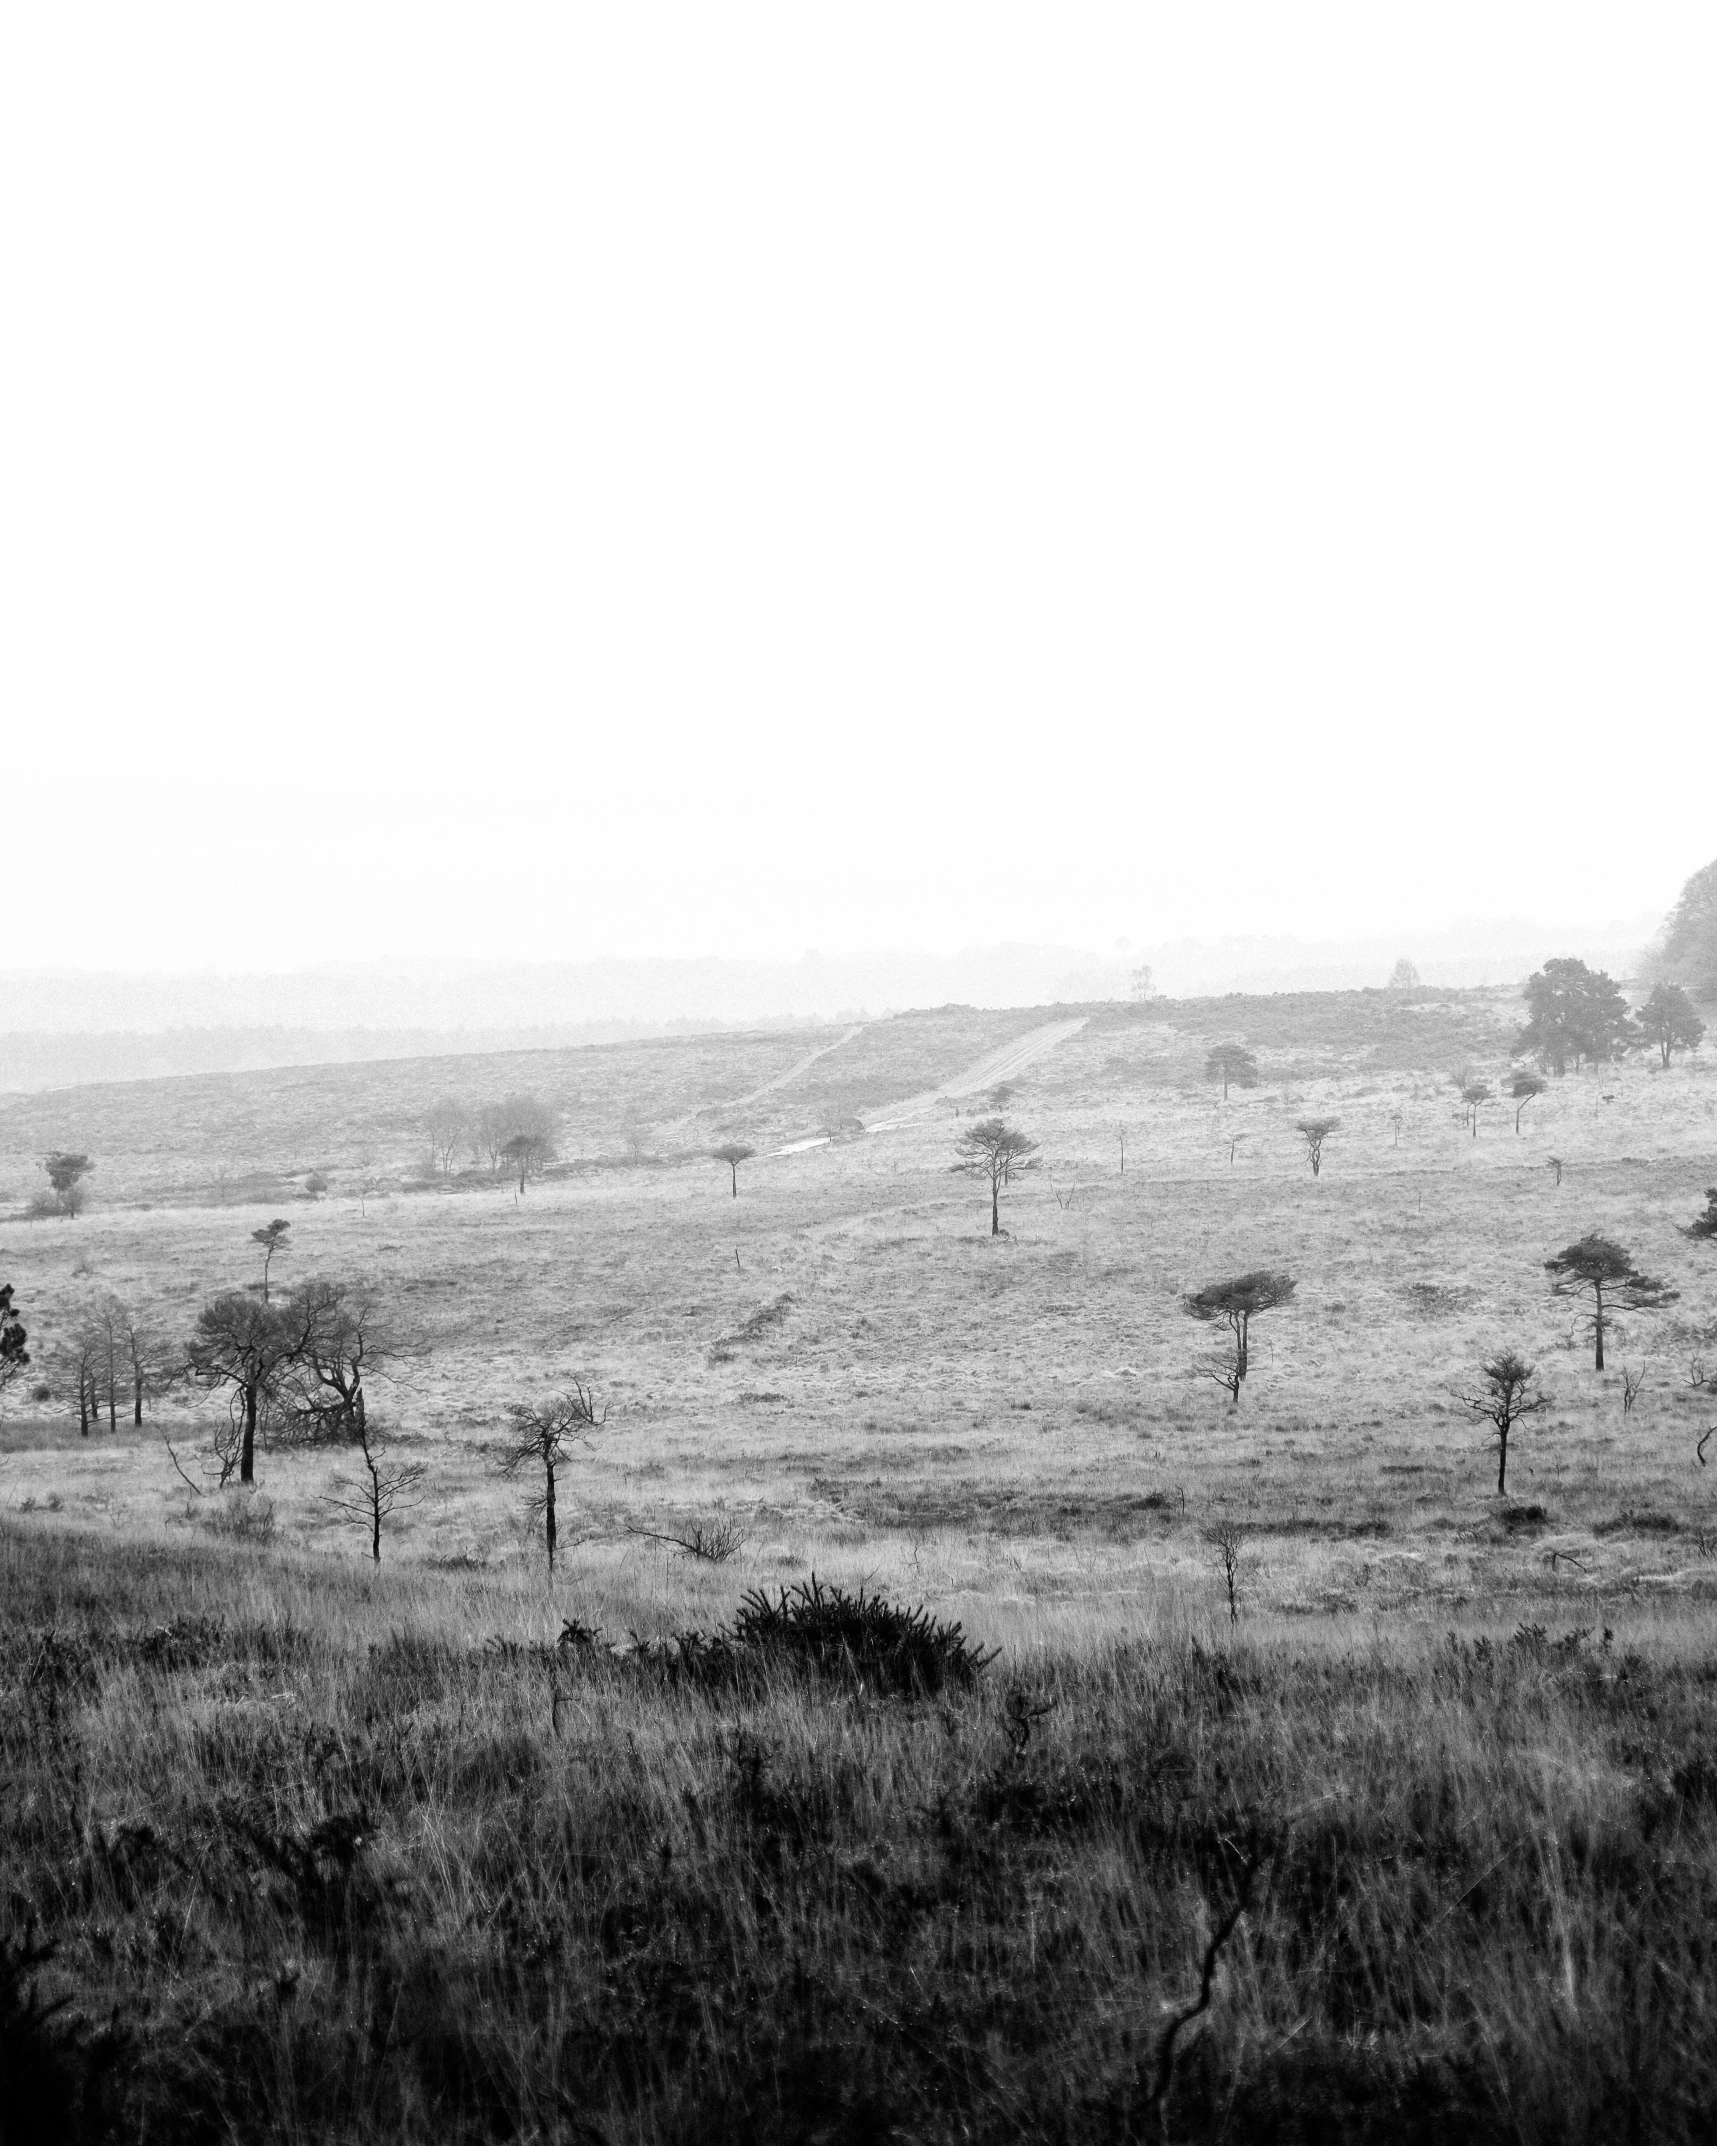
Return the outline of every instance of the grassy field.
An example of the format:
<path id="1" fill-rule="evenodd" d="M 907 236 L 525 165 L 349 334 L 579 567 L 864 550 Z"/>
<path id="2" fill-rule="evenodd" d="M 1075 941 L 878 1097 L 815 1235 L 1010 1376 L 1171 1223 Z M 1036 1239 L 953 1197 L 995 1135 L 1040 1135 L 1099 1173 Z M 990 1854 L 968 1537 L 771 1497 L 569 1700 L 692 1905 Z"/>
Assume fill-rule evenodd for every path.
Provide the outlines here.
<path id="1" fill-rule="evenodd" d="M 1717 1252 L 1682 1235 L 1717 1175 L 1717 1079 L 1698 1061 L 1569 1076 L 1524 1112 L 1492 1103 L 1470 1136 L 1448 1074 L 1467 1063 L 1500 1086 L 1517 1011 L 1508 994 L 1426 992 L 912 1015 L 831 1030 L 113 1086 L 9 1102 L 0 1136 L 5 1254 L 37 1360 L 0 1429 L 5 1721 L 0 2042 L 63 2136 L 459 2139 L 1717 2137 L 1717 2033 L 1709 1945 L 1717 1894 L 1717 1471 L 1695 1461 L 1717 1374 Z M 293 1225 L 273 1278 L 372 1277 L 405 1344 L 373 1402 L 427 1478 L 371 1570 L 365 1538 L 327 1503 L 337 1455 L 265 1449 L 254 1494 L 186 1485 L 220 1403 L 185 1387 L 157 1399 L 145 1429 L 80 1439 L 56 1343 L 105 1292 L 184 1332 L 208 1294 L 256 1278 L 250 1232 L 276 1213 Z M 957 1620 L 989 1666 L 914 1695 L 865 1658 L 686 1644 L 731 1628 L 744 1596 L 811 1576 Z M 423 1120 L 436 1100 L 524 1092 L 558 1111 L 560 1163 L 521 1197 L 478 1166 L 425 1182 Z M 519 1486 L 493 1466 L 504 1406 L 590 1379 L 608 1422 L 562 1480 L 563 1557 L 551 1580 Z M 1542 1262 L 1588 1229 L 1621 1239 L 1681 1297 L 1612 1331 L 1605 1375 Z M 1212 1347 L 1184 1292 L 1260 1265 L 1290 1270 L 1298 1297 L 1259 1321 L 1240 1407 L 1198 1372 Z M 1484 1429 L 1454 1396 L 1505 1342 L 1537 1358 L 1554 1405 L 1519 1430 L 1503 1500 Z M 953 1142 L 1000 1078 L 1044 1165 L 1003 1194 L 1003 1238 Z M 77 1220 L 22 1218 L 49 1146 L 94 1154 L 91 1208 Z M 1252 1046 L 1264 1079 L 1224 1101 L 1202 1072 L 1212 1040 Z M 727 1562 L 689 1559 L 654 1537 L 722 1523 L 742 1542 Z M 1314 1181 L 1294 1120 L 1339 1116 Z M 737 1201 L 708 1147 L 749 1142 Z M 1209 1962 L 1208 2005 L 1163 2053 Z"/>

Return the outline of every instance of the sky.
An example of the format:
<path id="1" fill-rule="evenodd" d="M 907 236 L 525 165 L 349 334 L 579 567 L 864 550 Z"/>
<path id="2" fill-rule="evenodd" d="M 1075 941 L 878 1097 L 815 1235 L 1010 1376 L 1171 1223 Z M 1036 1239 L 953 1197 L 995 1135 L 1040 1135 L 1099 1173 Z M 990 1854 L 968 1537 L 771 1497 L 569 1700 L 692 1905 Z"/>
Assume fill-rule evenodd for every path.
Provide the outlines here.
<path id="1" fill-rule="evenodd" d="M 0 30 L 0 742 L 6 770 L 4 968 L 253 969 L 393 955 L 542 960 L 1124 941 L 1247 933 L 1358 937 L 1485 917 L 1601 920 L 1663 909 L 1710 854 L 1717 729 L 1717 18 L 1705 7 L 1259 7 L 179 7 L 12 8 Z"/>

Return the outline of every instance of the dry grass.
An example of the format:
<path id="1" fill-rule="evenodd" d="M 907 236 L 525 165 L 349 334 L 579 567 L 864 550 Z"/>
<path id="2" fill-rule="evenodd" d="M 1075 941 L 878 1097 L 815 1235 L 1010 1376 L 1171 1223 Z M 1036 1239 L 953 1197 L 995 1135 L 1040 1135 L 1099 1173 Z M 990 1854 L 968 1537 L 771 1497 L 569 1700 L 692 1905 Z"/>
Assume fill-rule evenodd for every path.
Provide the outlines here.
<path id="1" fill-rule="evenodd" d="M 1506 1063 L 1507 1003 L 1426 993 L 1104 1011 L 1019 1074 L 1010 1113 L 1043 1143 L 1054 1177 L 1004 1192 L 1004 1240 L 951 1162 L 956 1100 L 865 1139 L 746 1164 L 739 1199 L 699 1152 L 721 1130 L 765 1144 L 947 1084 L 1047 1016 L 911 1016 L 839 1038 L 721 1038 L 493 1062 L 483 1080 L 561 1095 L 566 1173 L 514 1199 L 484 1184 L 347 1197 L 361 1170 L 404 1182 L 441 1067 L 356 1067 L 33 1098 L 9 1132 L 17 1193 L 35 1149 L 71 1142 L 98 1154 L 97 1203 L 79 1222 L 8 1222 L 4 1258 L 51 1382 L 53 1337 L 108 1288 L 183 1329 L 204 1294 L 249 1277 L 249 1232 L 277 1211 L 294 1222 L 274 1276 L 373 1274 L 426 1349 L 378 1399 L 431 1484 L 387 1538 L 381 1573 L 325 1503 L 331 1460 L 267 1451 L 256 1496 L 190 1494 L 157 1436 L 194 1446 L 210 1404 L 181 1393 L 144 1433 L 79 1440 L 62 1391 L 0 1426 L 5 1725 L 0 1920 L 54 1950 L 13 1980 L 74 2001 L 55 2025 L 13 2019 L 12 2040 L 129 2137 L 966 2138 L 1148 2136 L 1164 2007 L 1183 2008 L 1250 1858 L 1256 1882 L 1165 2102 L 1172 2137 L 1710 2137 L 1710 1923 L 1717 1878 L 1712 1642 L 1717 1623 L 1717 1473 L 1693 1459 L 1702 1414 L 1684 1362 L 1717 1314 L 1712 1251 L 1681 1236 L 1717 1165 L 1717 1082 L 1689 1064 L 1557 1082 L 1524 1120 L 1461 1131 L 1447 1070 Z M 972 1688 L 914 1701 L 800 1671 L 720 1694 L 666 1671 L 673 1634 L 729 1624 L 744 1593 L 811 1575 L 956 1618 L 997 1660 Z M 600 1445 L 563 1480 L 563 1572 L 551 1593 L 519 1499 L 491 1466 L 503 1404 L 589 1375 L 612 1408 Z M 1625 1360 L 1648 1373 L 1631 1414 L 1544 1287 L 1543 1258 L 1589 1228 L 1618 1237 L 1683 1291 L 1675 1310 L 1630 1321 Z M 1180 1298 L 1221 1273 L 1271 1265 L 1300 1278 L 1298 1302 L 1259 1320 L 1240 1409 L 1192 1375 L 1205 1341 Z M 1482 1438 L 1448 1392 L 1505 1341 L 1538 1358 L 1556 1405 L 1518 1440 L 1504 1503 Z M 214 1205 L 204 1185 L 216 1098 L 230 1151 L 270 1201 Z M 1223 1103 L 1201 1076 L 1211 1038 L 1255 1047 L 1266 1084 Z M 1292 1125 L 1308 1111 L 1341 1116 L 1314 1184 Z M 639 1648 L 555 1651 L 567 1619 Z M 626 1125 L 645 1118 L 662 1160 L 621 1165 Z M 314 1165 L 335 1196 L 275 1204 Z M 718 1533 L 741 1546 L 720 1562 L 674 1546 Z M 1211 1533 L 1235 1551 L 1235 1626 Z"/>

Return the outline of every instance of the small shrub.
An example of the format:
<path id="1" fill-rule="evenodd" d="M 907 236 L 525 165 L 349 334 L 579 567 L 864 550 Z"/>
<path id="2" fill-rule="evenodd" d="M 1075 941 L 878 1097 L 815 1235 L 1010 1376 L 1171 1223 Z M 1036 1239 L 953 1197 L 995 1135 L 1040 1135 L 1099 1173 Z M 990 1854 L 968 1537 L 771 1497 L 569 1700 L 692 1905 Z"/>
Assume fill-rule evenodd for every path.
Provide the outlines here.
<path id="1" fill-rule="evenodd" d="M 806 1582 L 783 1588 L 774 1600 L 762 1589 L 746 1593 L 728 1637 L 735 1647 L 756 1650 L 778 1661 L 825 1674 L 850 1674 L 893 1694 L 937 1693 L 949 1685 L 969 1686 L 995 1656 L 971 1647 L 959 1623 L 946 1624 L 921 1607 L 906 1610 L 880 1595 L 852 1594 L 836 1585 L 823 1586 L 813 1574 Z"/>

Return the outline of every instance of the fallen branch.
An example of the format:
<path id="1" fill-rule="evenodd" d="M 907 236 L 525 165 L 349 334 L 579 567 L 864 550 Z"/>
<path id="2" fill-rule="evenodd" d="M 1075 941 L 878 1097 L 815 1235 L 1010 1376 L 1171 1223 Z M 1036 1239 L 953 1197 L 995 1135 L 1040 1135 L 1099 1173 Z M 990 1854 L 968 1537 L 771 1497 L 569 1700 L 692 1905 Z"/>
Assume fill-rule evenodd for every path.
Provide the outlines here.
<path id="1" fill-rule="evenodd" d="M 1215 1972 L 1222 1950 L 1231 1938 L 1249 1903 L 1253 1884 L 1261 1865 L 1261 1857 L 1253 1852 L 1243 1866 L 1234 1902 L 1212 1933 L 1204 1951 L 1198 1997 L 1172 2016 L 1166 2025 L 1158 2045 L 1155 2080 L 1145 2106 L 1157 2113 L 1166 2135 L 1166 2099 L 1171 2088 L 1178 2040 L 1183 2030 L 1210 2008 Z"/>

